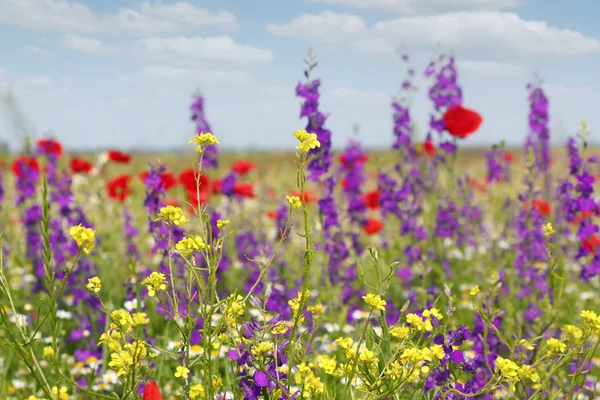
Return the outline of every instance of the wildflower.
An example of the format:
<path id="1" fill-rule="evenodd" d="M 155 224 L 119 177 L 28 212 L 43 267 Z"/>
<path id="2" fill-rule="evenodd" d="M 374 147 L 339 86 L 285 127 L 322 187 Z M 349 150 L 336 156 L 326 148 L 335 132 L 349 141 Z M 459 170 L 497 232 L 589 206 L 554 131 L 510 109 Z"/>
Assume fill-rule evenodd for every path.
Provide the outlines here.
<path id="1" fill-rule="evenodd" d="M 282 335 L 288 332 L 289 328 L 284 322 L 280 322 L 274 326 L 271 330 L 271 333 L 275 335 Z"/>
<path id="2" fill-rule="evenodd" d="M 480 291 L 478 285 L 476 285 L 470 290 L 469 294 L 472 296 L 476 296 Z"/>
<path id="3" fill-rule="evenodd" d="M 131 177 L 127 175 L 120 175 L 107 182 L 107 188 L 108 196 L 112 199 L 119 202 L 123 203 L 131 193 L 129 186 L 129 184 Z"/>
<path id="4" fill-rule="evenodd" d="M 162 290 L 166 290 L 166 279 L 165 274 L 157 272 L 152 272 L 151 275 L 142 281 L 141 284 L 146 286 L 150 297 L 154 297 L 157 292 Z"/>
<path id="5" fill-rule="evenodd" d="M 457 106 L 448 109 L 443 116 L 445 127 L 452 137 L 465 138 L 476 132 L 482 122 L 482 118 L 480 114 L 473 110 L 465 108 L 461 106 Z"/>
<path id="6" fill-rule="evenodd" d="M 221 144 L 214 134 L 208 133 L 201 132 L 201 133 L 196 135 L 193 139 L 188 142 L 190 144 L 196 144 L 195 152 L 202 153 L 206 147 L 212 145 L 217 144 Z"/>
<path id="7" fill-rule="evenodd" d="M 386 373 L 391 379 L 399 380 L 400 379 L 404 376 L 404 369 L 401 364 L 397 361 L 393 361 L 395 362 L 390 363 L 387 368 Z"/>
<path id="8" fill-rule="evenodd" d="M 437 320 L 441 320 L 443 319 L 443 315 L 435 308 L 431 308 L 431 309 L 423 311 L 423 317 L 424 317 L 430 320 L 432 316 L 436 318 Z"/>
<path id="9" fill-rule="evenodd" d="M 378 359 L 375 355 L 373 351 L 366 349 L 365 350 L 361 352 L 359 356 L 359 360 L 364 362 L 364 363 L 368 365 L 370 364 L 374 364 L 378 363 Z"/>
<path id="10" fill-rule="evenodd" d="M 518 375 L 519 367 L 512 361 L 498 356 L 496 359 L 496 374 L 497 372 L 502 379 L 509 381 L 518 381 L 519 379 Z"/>
<path id="11" fill-rule="evenodd" d="M 150 320 L 147 314 L 143 312 L 137 312 L 139 313 L 134 313 L 132 316 L 133 322 L 135 326 L 140 326 L 149 324 Z"/>
<path id="12" fill-rule="evenodd" d="M 429 332 L 433 330 L 433 327 L 430 320 L 428 319 L 424 320 L 423 322 L 422 318 L 415 314 L 411 313 L 406 315 L 406 319 L 409 324 L 418 331 L 422 331 L 424 330 Z"/>
<path id="13" fill-rule="evenodd" d="M 228 220 L 224 220 L 220 219 L 218 220 L 217 221 L 217 226 L 220 230 L 231 222 Z"/>
<path id="14" fill-rule="evenodd" d="M 545 236 L 548 237 L 552 236 L 555 232 L 551 222 L 546 223 L 548 224 L 543 225 L 542 229 L 544 233 Z"/>
<path id="15" fill-rule="evenodd" d="M 335 343 L 336 342 L 338 344 L 339 348 L 345 351 L 349 350 L 352 347 L 353 343 L 353 339 L 349 337 L 343 337 L 336 339 Z"/>
<path id="16" fill-rule="evenodd" d="M 205 390 L 203 385 L 201 384 L 195 384 L 197 385 L 192 385 L 190 388 L 189 394 L 191 399 L 200 399 L 204 398 L 205 394 Z"/>
<path id="17" fill-rule="evenodd" d="M 376 219 L 372 218 L 367 218 L 363 226 L 363 231 L 368 235 L 373 235 L 377 233 L 383 229 L 384 227 L 384 223 Z"/>
<path id="18" fill-rule="evenodd" d="M 178 366 L 174 375 L 178 378 L 187 379 L 190 371 L 187 367 L 183 366 Z"/>
<path id="19" fill-rule="evenodd" d="M 425 349 L 413 348 L 406 348 L 399 357 L 403 360 L 407 360 L 413 363 L 413 364 L 417 364 L 424 361 L 432 361 L 430 352 Z"/>
<path id="20" fill-rule="evenodd" d="M 262 341 L 252 347 L 252 353 L 255 355 L 265 355 L 272 351 L 274 345 L 273 342 L 267 341 Z"/>
<path id="21" fill-rule="evenodd" d="M 381 297 L 377 294 L 366 294 L 368 295 L 362 297 L 366 302 L 372 309 L 377 310 L 384 311 L 387 303 L 386 301 L 381 299 Z"/>
<path id="22" fill-rule="evenodd" d="M 155 381 L 152 381 L 145 385 L 143 393 L 143 397 L 142 400 L 162 400 L 162 398 L 159 387 L 158 386 Z M 191 395 L 191 390 L 190 392 L 190 397 Z"/>
<path id="23" fill-rule="evenodd" d="M 251 162 L 246 160 L 239 160 L 234 163 L 232 167 L 232 171 L 236 172 L 237 174 L 242 176 L 245 175 L 254 169 L 255 165 Z"/>
<path id="24" fill-rule="evenodd" d="M 245 310 L 245 304 L 243 300 L 243 297 L 239 295 L 234 299 L 232 294 L 232 300 L 225 312 L 227 320 L 230 325 L 234 325 L 236 318 L 242 316 Z"/>
<path id="25" fill-rule="evenodd" d="M 65 387 L 64 386 L 59 389 L 55 386 L 53 387 L 52 388 L 52 392 L 56 398 L 60 399 L 61 400 L 68 400 L 69 396 L 68 391 L 69 390 Z"/>
<path id="26" fill-rule="evenodd" d="M 189 256 L 196 252 L 200 252 L 208 248 L 207 244 L 204 241 L 200 236 L 196 235 L 193 237 L 188 236 L 182 239 L 175 245 L 176 249 L 181 255 L 185 256 Z"/>
<path id="27" fill-rule="evenodd" d="M 561 353 L 565 351 L 567 347 L 565 343 L 564 343 L 558 339 L 554 338 L 551 338 L 547 340 L 548 353 L 549 355 L 553 353 Z"/>
<path id="28" fill-rule="evenodd" d="M 132 317 L 129 313 L 129 312 L 123 309 L 119 310 L 116 310 L 111 312 L 111 318 L 122 327 L 127 331 L 130 331 L 134 325 L 134 321 Z"/>
<path id="29" fill-rule="evenodd" d="M 179 207 L 170 206 L 166 206 L 161 208 L 159 212 L 159 217 L 157 220 L 161 219 L 168 223 L 171 223 L 177 226 L 180 226 L 188 221 L 184 214 L 183 210 Z"/>
<path id="30" fill-rule="evenodd" d="M 91 172 L 93 168 L 93 164 L 83 159 L 82 159 L 76 157 L 72 158 L 70 162 L 71 170 L 75 173 L 85 173 L 87 174 Z"/>
<path id="31" fill-rule="evenodd" d="M 583 331 L 579 328 L 573 325 L 565 325 L 563 328 L 563 332 L 570 338 L 574 339 L 575 342 L 577 342 L 581 339 L 583 335 Z"/>
<path id="32" fill-rule="evenodd" d="M 99 277 L 93 277 L 88 279 L 88 282 L 85 287 L 90 291 L 94 293 L 98 293 L 101 289 L 101 281 Z"/>
<path id="33" fill-rule="evenodd" d="M 112 150 L 107 153 L 107 157 L 110 161 L 118 163 L 129 164 L 131 160 L 131 154 L 124 153 L 120 151 L 116 150 Z"/>
<path id="34" fill-rule="evenodd" d="M 389 332 L 392 337 L 395 337 L 399 339 L 403 339 L 407 338 L 410 334 L 410 328 L 406 326 L 395 326 L 391 328 Z"/>
<path id="35" fill-rule="evenodd" d="M 43 350 L 43 358 L 48 360 L 53 359 L 55 354 L 54 349 L 50 346 L 45 346 Z"/>
<path id="36" fill-rule="evenodd" d="M 301 207 L 302 203 L 299 196 L 286 196 L 286 199 L 291 208 L 297 208 Z"/>
<path id="37" fill-rule="evenodd" d="M 121 341 L 122 335 L 117 329 L 111 329 L 107 332 L 102 334 L 99 339 L 98 345 L 106 344 L 110 352 L 117 352 L 121 350 Z"/>
<path id="38" fill-rule="evenodd" d="M 303 389 L 303 397 L 306 398 L 320 394 L 324 393 L 325 385 L 321 382 L 320 378 L 316 377 L 314 373 L 311 369 L 311 364 L 308 365 L 304 363 L 302 363 L 297 366 L 298 370 L 295 376 L 296 381 Z"/>
<path id="39" fill-rule="evenodd" d="M 587 310 L 583 310 L 580 314 L 584 323 L 584 324 L 595 328 L 598 329 L 600 328 L 600 319 L 598 315 L 595 312 Z"/>
<path id="40" fill-rule="evenodd" d="M 294 136 L 301 142 L 296 148 L 300 149 L 302 154 L 306 153 L 312 149 L 316 148 L 321 146 L 321 144 L 317 137 L 316 133 L 309 133 L 304 130 L 294 132 Z"/>
<path id="41" fill-rule="evenodd" d="M 535 346 L 527 340 L 523 339 L 521 339 L 518 344 L 519 346 L 523 346 L 525 349 L 530 351 L 534 350 Z"/>
<path id="42" fill-rule="evenodd" d="M 520 374 L 523 378 L 531 380 L 534 384 L 540 380 L 540 376 L 539 375 L 531 365 L 523 364 L 519 369 L 519 376 Z"/>
<path id="43" fill-rule="evenodd" d="M 72 237 L 77 243 L 78 247 L 84 251 L 87 255 L 94 247 L 95 243 L 95 231 L 90 228 L 85 228 L 80 224 L 77 226 L 72 226 L 69 233 Z"/>
<path id="44" fill-rule="evenodd" d="M 336 375 L 337 364 L 334 358 L 331 357 L 327 355 L 321 355 L 319 356 L 318 357 L 319 361 L 318 365 L 326 374 L 335 376 Z"/>

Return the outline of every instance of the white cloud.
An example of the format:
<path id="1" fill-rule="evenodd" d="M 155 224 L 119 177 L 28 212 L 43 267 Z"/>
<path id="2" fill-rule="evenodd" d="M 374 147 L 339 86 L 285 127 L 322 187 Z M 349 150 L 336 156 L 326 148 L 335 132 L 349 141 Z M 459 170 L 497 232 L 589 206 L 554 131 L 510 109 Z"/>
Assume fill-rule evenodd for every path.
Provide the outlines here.
<path id="1" fill-rule="evenodd" d="M 196 85 L 215 86 L 234 86 L 251 83 L 255 81 L 254 76 L 246 71 L 230 71 L 214 70 L 198 68 L 181 68 L 172 66 L 158 65 L 147 65 L 142 68 L 141 77 L 146 80 L 159 81 L 171 83 L 178 83 L 192 87 Z"/>
<path id="2" fill-rule="evenodd" d="M 371 0 L 367 1 L 363 0 L 308 0 L 311 2 L 316 2 L 347 7 L 364 10 L 372 10 L 399 13 L 397 14 L 411 15 L 421 13 L 436 13 L 453 11 L 472 10 L 493 10 L 512 7 L 522 4 L 524 0 L 421 0 Z"/>
<path id="3" fill-rule="evenodd" d="M 375 24 L 372 30 L 373 34 L 390 42 L 402 40 L 413 45 L 430 46 L 436 42 L 441 41 L 442 46 L 459 50 L 473 51 L 492 54 L 500 52 L 507 52 L 524 56 L 573 56 L 600 52 L 600 40 L 587 36 L 575 31 L 550 27 L 543 21 L 530 21 L 521 19 L 517 14 L 492 11 L 482 11 L 480 12 L 464 12 L 422 17 L 406 17 Z"/>
<path id="4" fill-rule="evenodd" d="M 471 54 L 479 56 L 498 57 L 507 55 L 528 56 L 573 56 L 600 52 L 600 39 L 586 36 L 576 31 L 551 27 L 542 21 L 523 20 L 517 14 L 492 11 L 459 12 L 428 16 L 405 17 L 379 22 L 369 29 L 364 20 L 359 16 L 326 11 L 320 14 L 312 15 L 304 14 L 283 25 L 270 24 L 265 28 L 271 33 L 279 36 L 296 37 L 310 41 L 316 46 L 343 45 L 354 51 L 371 53 L 394 54 L 392 50 L 403 43 L 409 45 L 411 50 L 432 50 L 437 42 L 441 41 L 442 48 L 454 50 L 462 56 Z"/>
<path id="5" fill-rule="evenodd" d="M 169 5 L 165 5 L 158 1 L 153 3 L 145 2 L 138 5 L 137 9 L 127 8 L 120 8 L 117 13 L 100 15 L 79 2 L 71 1 L 47 0 L 2 0 L 0 4 L 0 23 L 26 28 L 49 31 L 95 33 L 128 33 L 138 35 L 146 35 L 181 31 L 186 28 L 217 27 L 228 29 L 236 29 L 238 25 L 235 15 L 227 11 L 219 11 L 214 13 L 185 2 L 178 2 Z"/>
<path id="6" fill-rule="evenodd" d="M 331 95 L 332 100 L 339 104 L 350 104 L 354 105 L 378 103 L 391 102 L 391 97 L 389 93 L 374 91 L 359 90 L 350 88 L 340 87 L 341 88 L 336 88 L 329 91 L 325 92 L 324 96 Z"/>
<path id="7" fill-rule="evenodd" d="M 63 39 L 63 45 L 73 50 L 81 52 L 92 53 L 104 53 L 108 54 L 117 52 L 116 48 L 109 46 L 103 44 L 100 40 L 81 36 L 72 34 L 67 34 Z"/>
<path id="8" fill-rule="evenodd" d="M 71 91 L 68 86 L 62 83 L 56 83 L 49 77 L 45 75 L 38 75 L 25 79 L 15 80 L 15 92 L 22 92 L 28 96 L 42 97 L 61 96 L 67 96 L 71 94 Z"/>
<path id="9" fill-rule="evenodd" d="M 248 64 L 259 64 L 272 63 L 274 56 L 271 50 L 240 44 L 228 36 L 206 37 L 208 38 L 179 36 L 170 38 L 156 37 L 150 37 L 141 39 L 135 43 L 145 54 L 163 61 L 182 64 L 208 62 L 212 61 L 232 63 L 241 65 Z"/>
<path id="10" fill-rule="evenodd" d="M 457 63 L 458 70 L 462 73 L 463 71 L 468 74 L 472 74 L 487 78 L 498 78 L 519 77 L 527 75 L 529 73 L 528 69 L 520 65 L 492 61 L 474 60 L 459 60 Z"/>

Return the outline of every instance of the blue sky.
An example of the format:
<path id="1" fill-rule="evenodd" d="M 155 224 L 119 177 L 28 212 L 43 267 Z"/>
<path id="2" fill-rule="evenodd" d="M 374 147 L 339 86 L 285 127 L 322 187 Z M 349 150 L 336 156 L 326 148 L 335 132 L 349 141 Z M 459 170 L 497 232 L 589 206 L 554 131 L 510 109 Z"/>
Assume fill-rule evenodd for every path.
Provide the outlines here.
<path id="1" fill-rule="evenodd" d="M 526 84 L 539 67 L 551 105 L 551 134 L 557 145 L 576 130 L 584 117 L 593 131 L 600 128 L 600 78 L 600 28 L 593 15 L 600 15 L 600 2 L 587 0 L 221 0 L 179 2 L 16 0 L 0 0 L 0 92 L 11 86 L 27 123 L 16 123 L 15 110 L 3 102 L 0 117 L 0 138 L 14 141 L 16 125 L 27 126 L 28 131 L 39 137 L 49 130 L 70 149 L 89 149 L 110 147 L 163 149 L 184 145 L 193 133 L 188 110 L 192 93 L 199 87 L 205 95 L 207 117 L 224 147 L 239 149 L 294 148 L 291 132 L 306 125 L 299 118 L 300 99 L 295 97 L 294 88 L 303 77 L 303 60 L 309 47 L 313 47 L 320 63 L 313 75 L 322 79 L 322 110 L 331 114 L 327 124 L 333 133 L 334 146 L 341 147 L 353 136 L 352 124 L 359 123 L 361 142 L 373 147 L 387 147 L 392 141 L 391 99 L 404 77 L 404 68 L 394 52 L 399 45 L 407 50 L 418 73 L 419 92 L 413 97 L 413 114 L 419 127 L 425 130 L 431 105 L 426 98 L 427 83 L 421 73 L 434 54 L 436 40 L 441 42 L 441 49 L 456 55 L 466 106 L 479 110 L 485 118 L 480 131 L 466 141 L 466 145 L 492 144 L 503 140 L 518 146 L 527 132 Z"/>

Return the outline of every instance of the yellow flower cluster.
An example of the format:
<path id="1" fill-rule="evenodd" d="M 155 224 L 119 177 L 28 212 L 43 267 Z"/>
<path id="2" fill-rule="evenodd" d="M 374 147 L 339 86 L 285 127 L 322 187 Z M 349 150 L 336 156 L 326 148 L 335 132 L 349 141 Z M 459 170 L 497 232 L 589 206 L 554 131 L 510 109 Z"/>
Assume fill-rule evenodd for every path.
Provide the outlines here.
<path id="1" fill-rule="evenodd" d="M 194 237 L 188 236 L 180 240 L 176 245 L 176 249 L 181 255 L 185 256 L 189 256 L 196 252 L 200 252 L 208 248 L 208 246 L 200 236 L 196 235 Z"/>
<path id="2" fill-rule="evenodd" d="M 552 236 L 555 232 L 556 233 L 551 222 L 549 222 L 541 227 L 543 231 L 545 236 L 548 237 Z"/>
<path id="3" fill-rule="evenodd" d="M 234 298 L 234 294 L 229 296 L 230 301 L 225 311 L 225 315 L 227 320 L 230 325 L 235 325 L 236 319 L 244 315 L 245 309 L 245 303 L 243 298 L 240 294 L 235 297 Z"/>
<path id="4" fill-rule="evenodd" d="M 298 370 L 295 376 L 295 379 L 299 387 L 303 388 L 302 394 L 302 398 L 309 398 L 316 395 L 324 393 L 325 385 L 321 382 L 320 378 L 316 377 L 314 373 L 311 368 L 315 366 L 311 363 L 308 364 L 302 363 L 297 366 Z"/>
<path id="5" fill-rule="evenodd" d="M 228 220 L 219 219 L 218 221 L 217 219 L 217 228 L 220 229 L 221 229 L 226 226 L 231 222 Z"/>
<path id="6" fill-rule="evenodd" d="M 111 328 L 109 331 L 102 334 L 99 339 L 98 345 L 106 344 L 110 352 L 116 352 L 121 350 L 121 342 L 122 336 L 120 332 L 115 328 Z"/>
<path id="7" fill-rule="evenodd" d="M 309 133 L 305 130 L 298 130 L 294 132 L 294 136 L 301 142 L 296 148 L 300 149 L 301 153 L 303 154 L 314 148 L 319 147 L 321 144 L 317 138 L 317 135 L 313 133 Z"/>
<path id="8" fill-rule="evenodd" d="M 371 308 L 371 309 L 376 310 L 384 311 L 387 304 L 388 303 L 379 296 L 381 295 L 375 294 L 366 294 L 368 295 L 362 297 L 365 301 Z"/>
<path id="9" fill-rule="evenodd" d="M 298 319 L 298 323 L 304 322 L 305 318 L 300 309 L 300 304 L 302 297 L 302 292 L 304 295 L 305 303 L 309 299 L 311 295 L 311 291 L 307 289 L 306 291 L 299 291 L 296 298 L 289 300 L 288 303 L 293 311 L 292 315 L 293 315 L 294 322 L 297 317 Z"/>
<path id="10" fill-rule="evenodd" d="M 496 366 L 495 371 L 498 376 L 502 380 L 512 384 L 520 380 L 521 378 L 528 379 L 534 383 L 537 383 L 540 379 L 539 375 L 531 365 L 524 364 L 520 366 L 512 361 L 499 356 L 496 359 Z"/>
<path id="11" fill-rule="evenodd" d="M 65 387 L 64 386 L 59 389 L 59 388 L 55 386 L 53 387 L 52 388 L 52 392 L 54 396 L 58 399 L 62 400 L 66 400 L 69 398 L 68 389 Z"/>
<path id="12" fill-rule="evenodd" d="M 580 314 L 585 325 L 594 329 L 599 330 L 600 330 L 600 318 L 594 311 L 584 310 Z"/>
<path id="13" fill-rule="evenodd" d="M 272 334 L 277 335 L 282 335 L 288 332 L 289 328 L 286 324 L 284 321 L 277 323 L 276 325 L 272 327 L 271 332 Z"/>
<path id="14" fill-rule="evenodd" d="M 300 197 L 298 196 L 286 196 L 286 199 L 291 208 L 297 208 L 301 207 L 302 203 Z"/>
<path id="15" fill-rule="evenodd" d="M 564 325 L 562 330 L 563 332 L 567 337 L 569 339 L 577 343 L 580 341 L 583 336 L 583 330 L 573 325 L 567 325 L 569 324 L 565 325 Z"/>
<path id="16" fill-rule="evenodd" d="M 183 210 L 179 207 L 168 205 L 169 206 L 162 207 L 159 212 L 158 219 L 156 220 L 162 220 L 168 223 L 171 223 L 175 225 L 179 226 L 189 221 L 185 216 Z"/>
<path id="17" fill-rule="evenodd" d="M 220 143 L 216 136 L 212 134 L 207 132 L 207 133 L 202 132 L 199 134 L 195 135 L 193 139 L 188 142 L 188 144 L 196 144 L 195 152 L 202 153 L 207 146 L 216 144 L 220 144 Z"/>
<path id="18" fill-rule="evenodd" d="M 116 371 L 118 376 L 128 375 L 133 367 L 139 367 L 140 361 L 147 356 L 147 350 L 145 344 L 139 340 L 132 343 L 127 343 L 122 350 L 111 353 L 111 360 L 108 365 Z"/>
<path id="19" fill-rule="evenodd" d="M 166 290 L 167 285 L 166 284 L 166 279 L 165 274 L 157 272 L 152 272 L 150 276 L 145 279 L 140 283 L 147 287 L 149 297 L 154 297 L 158 291 L 162 291 Z"/>
<path id="20" fill-rule="evenodd" d="M 444 358 L 445 354 L 442 345 L 434 345 L 430 347 L 420 348 L 408 348 L 404 350 L 400 357 L 401 360 L 406 360 L 416 364 L 427 361 L 431 362 L 435 360 L 440 360 Z"/>
<path id="21" fill-rule="evenodd" d="M 50 359 L 54 358 L 55 353 L 53 348 L 50 346 L 45 346 L 43 350 L 43 358 L 47 360 L 52 360 Z"/>
<path id="22" fill-rule="evenodd" d="M 391 328 L 389 332 L 391 336 L 400 339 L 404 339 L 409 337 L 411 332 L 410 328 L 408 326 L 404 325 L 402 326 L 395 326 Z"/>
<path id="23" fill-rule="evenodd" d="M 101 289 L 101 280 L 97 277 L 93 277 L 88 279 L 88 282 L 85 287 L 90 291 L 94 293 L 98 293 Z"/>
<path id="24" fill-rule="evenodd" d="M 470 293 L 469 291 L 470 296 L 476 296 L 480 291 L 479 287 L 477 286 L 479 285 L 475 285 L 470 291 Z"/>
<path id="25" fill-rule="evenodd" d="M 94 248 L 95 244 L 95 231 L 90 228 L 86 228 L 79 224 L 79 225 L 71 227 L 69 232 L 72 237 L 76 242 L 79 248 L 87 254 Z"/>
<path id="26" fill-rule="evenodd" d="M 561 341 L 561 340 L 555 338 L 551 338 L 547 340 L 548 353 L 549 355 L 553 353 L 563 353 L 566 349 L 567 348 L 566 344 Z"/>
<path id="27" fill-rule="evenodd" d="M 274 343 L 270 341 L 262 341 L 252 347 L 251 351 L 253 355 L 264 356 L 271 352 L 272 351 L 274 347 Z"/>
<path id="28" fill-rule="evenodd" d="M 190 388 L 189 394 L 191 399 L 196 400 L 204 399 L 206 394 L 205 392 L 204 385 L 200 384 L 195 384 L 197 385 L 192 385 Z"/>
<path id="29" fill-rule="evenodd" d="M 174 376 L 178 378 L 187 379 L 189 375 L 190 370 L 187 367 L 183 366 L 177 366 Z"/>

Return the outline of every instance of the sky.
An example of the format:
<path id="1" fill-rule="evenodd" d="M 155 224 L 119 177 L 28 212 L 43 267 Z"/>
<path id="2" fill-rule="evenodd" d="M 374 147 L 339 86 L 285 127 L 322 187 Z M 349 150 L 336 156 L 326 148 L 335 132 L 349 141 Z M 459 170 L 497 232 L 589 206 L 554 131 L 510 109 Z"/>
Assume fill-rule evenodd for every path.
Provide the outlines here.
<path id="1" fill-rule="evenodd" d="M 550 126 L 553 143 L 561 144 L 576 131 L 584 118 L 593 132 L 600 129 L 600 27 L 594 16 L 600 15 L 600 2 L 596 0 L 294 0 L 116 1 L 0 0 L 0 90 L 3 99 L 10 88 L 15 102 L 2 101 L 0 108 L 0 138 L 16 146 L 19 133 L 25 131 L 38 138 L 51 134 L 71 150 L 87 150 L 115 147 L 126 149 L 168 149 L 185 146 L 195 132 L 188 109 L 195 91 L 200 88 L 205 97 L 207 118 L 224 148 L 243 150 L 294 149 L 292 132 L 307 125 L 299 116 L 301 100 L 293 91 L 303 75 L 308 48 L 313 48 L 319 63 L 312 75 L 321 79 L 321 110 L 331 115 L 325 124 L 333 133 L 333 146 L 340 149 L 354 136 L 371 148 L 386 148 L 393 142 L 391 102 L 405 77 L 406 68 L 398 58 L 398 49 L 409 54 L 417 75 L 418 92 L 411 97 L 411 110 L 419 133 L 426 132 L 431 106 L 426 93 L 431 83 L 424 78 L 423 69 L 441 52 L 455 56 L 466 107 L 477 109 L 485 120 L 478 132 L 463 142 L 468 147 L 504 142 L 519 146 L 527 133 L 527 85 L 538 71 L 550 102 Z"/>

